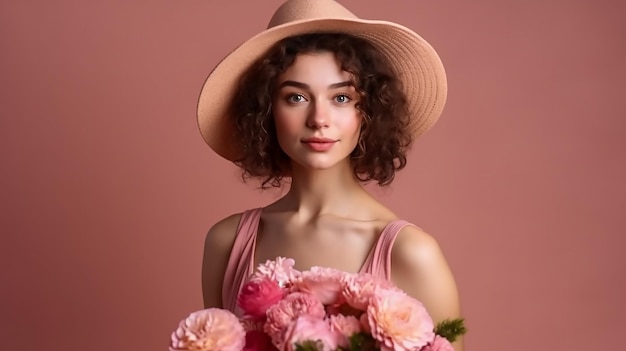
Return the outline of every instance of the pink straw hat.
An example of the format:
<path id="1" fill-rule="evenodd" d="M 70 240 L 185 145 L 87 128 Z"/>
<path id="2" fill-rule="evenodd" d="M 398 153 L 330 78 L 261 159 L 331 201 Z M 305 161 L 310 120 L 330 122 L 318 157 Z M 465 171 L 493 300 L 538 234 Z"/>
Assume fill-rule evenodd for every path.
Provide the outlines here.
<path id="1" fill-rule="evenodd" d="M 206 80 L 200 94 L 197 111 L 198 125 L 203 139 L 219 155 L 229 160 L 234 160 L 241 153 L 233 141 L 233 128 L 232 119 L 229 114 L 229 105 L 242 75 L 252 63 L 264 55 L 276 43 L 285 38 L 301 34 L 327 32 L 350 34 L 367 40 L 386 56 L 392 68 L 401 81 L 412 117 L 410 127 L 415 138 L 426 131 L 438 120 L 445 104 L 447 92 L 447 85 L 444 67 L 438 55 L 431 45 L 413 31 L 401 25 L 388 21 L 360 19 L 336 1 L 332 0 L 289 0 L 278 8 L 271 19 L 267 29 L 247 40 L 228 55 L 215 67 Z"/>

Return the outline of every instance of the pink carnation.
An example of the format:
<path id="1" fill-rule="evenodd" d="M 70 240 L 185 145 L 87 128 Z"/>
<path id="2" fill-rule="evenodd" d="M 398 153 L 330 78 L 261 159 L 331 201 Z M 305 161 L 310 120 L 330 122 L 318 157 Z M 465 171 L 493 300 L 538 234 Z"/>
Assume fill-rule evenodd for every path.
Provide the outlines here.
<path id="1" fill-rule="evenodd" d="M 184 350 L 193 351 L 241 351 L 245 344 L 245 332 L 237 317 L 232 313 L 226 310 L 215 308 L 210 308 L 191 313 L 187 318 L 180 322 L 179 327 L 172 333 L 171 340 L 170 351 Z"/>
<path id="2" fill-rule="evenodd" d="M 268 278 L 277 282 L 280 287 L 285 287 L 301 273 L 293 268 L 295 262 L 292 258 L 277 257 L 276 260 L 267 260 L 264 264 L 260 264 L 251 278 L 256 279 Z"/>
<path id="3" fill-rule="evenodd" d="M 335 269 L 319 267 L 313 267 L 308 271 L 302 272 L 293 283 L 293 289 L 297 291 L 307 292 L 315 296 L 322 304 L 327 305 L 340 303 L 341 291 L 343 286 L 342 279 L 345 273 Z"/>
<path id="4" fill-rule="evenodd" d="M 359 320 L 355 316 L 333 315 L 328 318 L 330 330 L 339 333 L 341 336 L 339 343 L 338 342 L 339 346 L 346 348 L 349 346 L 349 338 L 353 335 L 361 332 L 361 325 Z"/>
<path id="5" fill-rule="evenodd" d="M 246 332 L 255 331 L 261 331 L 263 330 L 264 320 L 254 320 L 248 319 L 242 318 L 244 319 L 240 319 L 240 322 Z"/>
<path id="6" fill-rule="evenodd" d="M 373 333 L 372 332 L 369 321 L 369 317 L 366 312 L 360 316 L 359 321 L 361 325 L 361 329 L 365 332 L 369 334 Z"/>
<path id="7" fill-rule="evenodd" d="M 237 303 L 242 309 L 247 317 L 254 319 L 261 319 L 265 317 L 265 312 L 269 307 L 282 299 L 284 295 L 284 290 L 279 286 L 277 282 L 267 278 L 249 280 L 243 287 L 237 299 Z"/>
<path id="8" fill-rule="evenodd" d="M 267 319 L 263 330 L 272 338 L 274 345 L 280 348 L 284 340 L 284 334 L 288 326 L 301 315 L 309 315 L 321 319 L 325 316 L 324 306 L 313 296 L 307 293 L 295 292 L 286 296 L 285 298 L 269 308 L 266 313 Z"/>
<path id="9" fill-rule="evenodd" d="M 394 290 L 377 290 L 377 293 L 371 298 L 371 302 L 367 310 L 368 320 L 372 335 L 381 345 L 381 351 L 392 350 L 396 351 L 413 350 L 419 349 L 432 341 L 435 335 L 433 330 L 434 325 L 432 320 L 422 303 L 400 291 Z"/>
<path id="10" fill-rule="evenodd" d="M 393 283 L 379 278 L 370 274 L 364 273 L 360 273 L 358 274 L 351 274 L 345 275 L 342 281 L 342 295 L 348 305 L 359 310 L 364 311 L 369 304 L 370 298 L 375 294 L 377 289 L 398 290 Z"/>
<path id="11" fill-rule="evenodd" d="M 421 351 L 454 351 L 454 349 L 450 342 L 445 338 L 442 337 L 438 335 L 436 335 L 433 341 L 423 348 Z"/>
<path id="12" fill-rule="evenodd" d="M 301 315 L 286 330 L 283 350 L 288 351 L 295 351 L 297 344 L 300 344 L 306 341 L 312 341 L 316 342 L 317 346 L 316 350 L 321 351 L 333 351 L 337 349 L 341 337 L 343 337 L 340 333 L 331 330 L 328 324 L 325 320 L 309 315 Z"/>

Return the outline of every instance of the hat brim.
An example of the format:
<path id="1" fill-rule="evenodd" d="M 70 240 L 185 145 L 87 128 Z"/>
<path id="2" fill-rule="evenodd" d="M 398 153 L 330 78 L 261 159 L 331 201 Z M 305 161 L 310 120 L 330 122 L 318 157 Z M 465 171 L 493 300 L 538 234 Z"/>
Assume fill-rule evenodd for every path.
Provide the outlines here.
<path id="1" fill-rule="evenodd" d="M 223 59 L 208 76 L 202 88 L 198 102 L 197 115 L 199 129 L 204 140 L 217 154 L 231 161 L 237 158 L 240 153 L 233 139 L 233 127 L 231 118 L 228 114 L 231 101 L 242 75 L 250 65 L 265 54 L 276 43 L 285 38 L 301 34 L 327 32 L 340 32 L 366 39 L 386 56 L 392 68 L 402 83 L 411 116 L 411 131 L 415 138 L 430 128 L 440 116 L 446 101 L 447 85 L 445 70 L 440 58 L 430 44 L 413 31 L 401 25 L 392 22 L 376 20 L 320 18 L 292 22 L 267 29 L 244 42 Z"/>

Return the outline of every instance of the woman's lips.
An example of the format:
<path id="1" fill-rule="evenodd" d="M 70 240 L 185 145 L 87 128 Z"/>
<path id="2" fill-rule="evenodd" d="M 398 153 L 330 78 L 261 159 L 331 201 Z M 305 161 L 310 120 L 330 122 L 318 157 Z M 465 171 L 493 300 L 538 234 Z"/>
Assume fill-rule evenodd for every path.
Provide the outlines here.
<path id="1" fill-rule="evenodd" d="M 302 139 L 302 143 L 312 150 L 314 151 L 321 152 L 326 151 L 332 148 L 336 144 L 337 140 L 326 138 L 321 138 L 316 137 L 312 138 Z"/>

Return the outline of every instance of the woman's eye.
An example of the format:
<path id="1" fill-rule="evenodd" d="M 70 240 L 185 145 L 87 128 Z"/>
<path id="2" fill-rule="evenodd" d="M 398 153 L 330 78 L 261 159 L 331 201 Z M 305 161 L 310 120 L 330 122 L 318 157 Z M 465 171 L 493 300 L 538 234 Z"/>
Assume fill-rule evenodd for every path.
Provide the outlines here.
<path id="1" fill-rule="evenodd" d="M 287 101 L 291 103 L 298 103 L 302 102 L 306 100 L 304 96 L 300 94 L 292 94 L 287 97 Z"/>
<path id="2" fill-rule="evenodd" d="M 341 104 L 344 104 L 350 102 L 351 100 L 350 96 L 342 94 L 335 96 L 335 101 Z"/>

